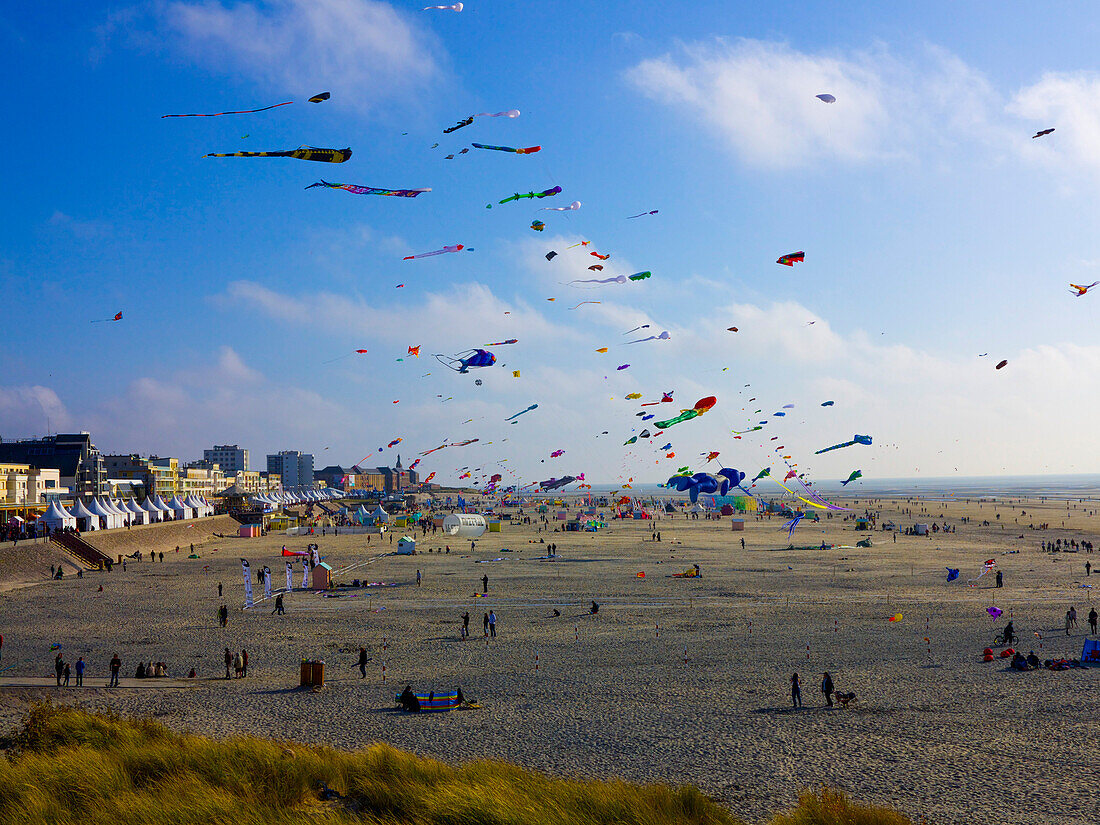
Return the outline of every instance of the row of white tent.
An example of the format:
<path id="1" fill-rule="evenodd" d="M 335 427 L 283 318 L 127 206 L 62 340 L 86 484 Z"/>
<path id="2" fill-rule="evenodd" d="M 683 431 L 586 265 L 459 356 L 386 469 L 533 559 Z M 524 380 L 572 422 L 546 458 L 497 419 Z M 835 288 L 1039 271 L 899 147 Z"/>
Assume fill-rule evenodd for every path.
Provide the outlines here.
<path id="1" fill-rule="evenodd" d="M 345 494 L 341 491 L 328 488 L 320 489 L 297 488 L 278 492 L 270 492 L 258 495 L 252 497 L 251 502 L 271 507 L 280 507 L 285 505 L 306 504 L 324 501 L 335 500 L 343 498 Z"/>
<path id="2" fill-rule="evenodd" d="M 350 520 L 359 525 L 388 524 L 391 520 L 391 517 L 379 504 L 373 513 L 369 511 L 361 504 L 357 510 L 350 511 L 345 508 L 344 513 Z"/>
<path id="3" fill-rule="evenodd" d="M 213 515 L 215 509 L 200 496 L 191 495 L 182 500 L 177 496 L 166 504 L 160 496 L 148 497 L 139 505 L 132 496 L 128 501 L 114 501 L 108 498 L 94 498 L 87 504 L 79 500 L 67 510 L 55 500 L 51 502 L 45 513 L 39 518 L 39 522 L 48 525 L 52 531 L 65 528 L 78 529 L 84 532 L 125 527 L 127 523 L 135 525 L 174 520 L 190 519 Z"/>

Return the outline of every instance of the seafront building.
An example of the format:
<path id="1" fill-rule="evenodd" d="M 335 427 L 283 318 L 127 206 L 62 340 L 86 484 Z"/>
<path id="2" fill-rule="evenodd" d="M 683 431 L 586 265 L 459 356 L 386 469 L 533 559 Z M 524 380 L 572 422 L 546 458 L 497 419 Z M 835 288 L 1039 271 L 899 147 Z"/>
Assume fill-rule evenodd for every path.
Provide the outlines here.
<path id="1" fill-rule="evenodd" d="M 59 486 L 68 488 L 74 496 L 93 497 L 108 493 L 107 474 L 103 458 L 92 442 L 88 432 L 72 434 L 57 434 L 37 439 L 5 441 L 0 437 L 0 463 L 28 465 L 35 468 L 57 470 L 60 478 Z"/>
<path id="2" fill-rule="evenodd" d="M 284 489 L 303 488 L 314 488 L 314 455 L 297 451 L 282 451 L 277 454 L 267 454 L 267 474 L 276 474 L 281 477 Z"/>
<path id="3" fill-rule="evenodd" d="M 242 471 L 249 471 L 249 451 L 234 444 L 232 445 L 216 445 L 211 449 L 205 449 L 203 453 L 203 461 L 211 465 L 216 463 L 227 477 Z"/>

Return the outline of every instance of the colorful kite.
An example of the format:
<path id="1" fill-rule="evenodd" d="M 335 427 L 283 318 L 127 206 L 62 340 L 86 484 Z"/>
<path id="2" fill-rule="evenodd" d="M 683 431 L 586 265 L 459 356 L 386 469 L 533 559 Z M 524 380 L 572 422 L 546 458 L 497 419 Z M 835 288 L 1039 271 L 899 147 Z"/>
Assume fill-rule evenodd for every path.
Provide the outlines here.
<path id="1" fill-rule="evenodd" d="M 804 262 L 804 252 L 800 251 L 799 252 L 783 255 L 775 261 L 779 264 L 793 267 L 794 263 L 799 262 Z"/>
<path id="2" fill-rule="evenodd" d="M 959 578 L 960 571 L 961 570 L 947 567 L 947 577 L 946 581 L 949 582 L 953 581 Z"/>
<path id="3" fill-rule="evenodd" d="M 648 215 L 653 215 L 658 214 L 658 210 L 652 210 L 652 211 L 640 213 L 638 215 L 628 216 L 627 220 L 640 217 Z"/>
<path id="4" fill-rule="evenodd" d="M 852 440 L 827 447 L 815 452 L 815 454 L 821 454 L 838 449 L 844 448 L 858 444 L 868 445 L 872 445 L 872 437 L 863 435 L 855 434 Z"/>
<path id="5" fill-rule="evenodd" d="M 468 117 L 468 118 L 458 121 L 456 125 L 443 130 L 443 134 L 448 134 L 458 130 L 459 129 L 472 124 L 474 119 L 473 115 Z"/>
<path id="6" fill-rule="evenodd" d="M 903 620 L 903 613 L 897 613 L 892 616 L 887 618 L 889 622 L 899 622 Z"/>
<path id="7" fill-rule="evenodd" d="M 617 371 L 621 371 L 626 369 L 630 367 L 630 364 L 624 364 L 617 367 Z"/>
<path id="8" fill-rule="evenodd" d="M 791 539 L 796 528 L 800 522 L 804 517 L 804 513 L 797 513 L 795 517 L 786 522 L 780 529 L 787 528 L 788 530 L 788 539 Z"/>
<path id="9" fill-rule="evenodd" d="M 324 364 L 332 363 L 338 360 L 341 360 L 355 354 L 367 354 L 369 350 L 365 349 L 357 349 L 352 352 L 347 353 L 339 357 L 322 362 Z"/>
<path id="10" fill-rule="evenodd" d="M 560 449 L 551 452 L 550 455 L 551 458 L 556 458 L 564 455 L 565 451 Z"/>
<path id="11" fill-rule="evenodd" d="M 535 231 L 543 231 L 545 228 L 545 224 L 540 220 L 535 220 L 531 222 L 530 228 Z"/>
<path id="12" fill-rule="evenodd" d="M 287 105 L 291 105 L 294 101 L 289 101 L 251 110 L 243 110 L 204 114 L 173 114 L 163 115 L 162 118 L 197 117 L 214 117 L 218 116 L 255 113 L 261 112 Z M 326 92 L 322 92 L 309 98 L 309 102 L 315 103 L 319 103 L 330 98 L 330 93 Z"/>
<path id="13" fill-rule="evenodd" d="M 95 323 L 116 321 L 120 321 L 123 317 L 123 313 L 121 311 L 117 313 L 110 319 L 102 319 L 92 320 L 91 323 Z"/>
<path id="14" fill-rule="evenodd" d="M 426 7 L 421 10 L 448 10 L 456 12 L 461 12 L 464 8 L 463 4 L 460 2 L 453 5 L 439 5 Z"/>
<path id="15" fill-rule="evenodd" d="M 435 251 L 408 256 L 404 257 L 403 260 L 410 260 L 434 256 L 440 255 L 446 253 L 451 253 L 461 251 L 466 247 L 462 244 L 458 244 L 451 246 L 446 246 L 441 249 Z"/>
<path id="16" fill-rule="evenodd" d="M 304 188 L 324 187 L 344 190 L 354 194 L 367 195 L 372 195 L 414 198 L 423 193 L 432 192 L 432 188 L 412 189 L 402 189 L 394 190 L 357 185 L 332 183 L 321 180 Z"/>
<path id="17" fill-rule="evenodd" d="M 437 451 L 450 447 L 459 447 L 466 446 L 470 444 L 478 442 L 479 438 L 475 438 L 459 442 L 446 443 L 425 452 L 419 453 L 422 457 Z"/>
<path id="18" fill-rule="evenodd" d="M 862 477 L 862 472 L 859 470 L 854 470 L 847 479 L 840 482 L 842 486 L 846 486 L 849 483 Z"/>
<path id="19" fill-rule="evenodd" d="M 494 346 L 509 345 L 518 343 L 518 339 L 506 339 L 506 340 L 499 342 L 490 343 L 485 345 L 486 347 L 490 346 Z"/>
<path id="20" fill-rule="evenodd" d="M 533 191 L 523 194 L 517 193 L 503 199 L 497 203 L 503 204 L 521 199 L 530 199 L 543 198 L 553 196 L 562 192 L 561 186 L 555 186 L 551 188 L 537 193 Z M 487 209 L 492 208 L 492 204 L 486 204 Z"/>
<path id="21" fill-rule="evenodd" d="M 398 444 L 402 442 L 403 438 L 396 438 L 387 444 L 387 448 L 392 448 Z"/>
<path id="22" fill-rule="evenodd" d="M 503 146 L 488 145 L 476 143 L 470 144 L 475 148 L 507 152 L 519 154 L 532 154 L 540 151 L 542 146 L 537 146 L 522 148 L 518 148 Z"/>
<path id="23" fill-rule="evenodd" d="M 635 400 L 642 397 L 641 393 L 634 392 L 626 395 L 625 398 L 627 400 Z"/>
<path id="24" fill-rule="evenodd" d="M 594 251 L 589 253 L 592 256 L 596 257 L 601 260 L 605 261 L 612 256 L 609 254 L 603 255 Z"/>
<path id="25" fill-rule="evenodd" d="M 1070 284 L 1071 289 L 1070 292 L 1078 297 L 1080 297 L 1086 294 L 1088 290 L 1100 284 L 1100 280 L 1087 285 L 1082 285 Z"/>
<path id="26" fill-rule="evenodd" d="M 496 360 L 495 355 L 485 349 L 472 349 L 451 357 L 440 354 L 433 354 L 440 363 L 462 374 L 468 373 L 469 369 L 493 366 Z"/>
<path id="27" fill-rule="evenodd" d="M 967 580 L 968 583 L 974 582 L 980 579 L 987 573 L 994 569 L 996 565 L 995 559 L 987 559 L 983 564 L 983 568 L 980 574 L 975 578 Z"/>
<path id="28" fill-rule="evenodd" d="M 634 281 L 638 281 L 650 278 L 652 273 L 649 271 L 642 271 L 629 276 L 629 280 Z"/>
<path id="29" fill-rule="evenodd" d="M 603 265 L 597 264 L 596 265 L 592 265 L 588 267 L 588 271 L 603 271 L 604 268 Z"/>
<path id="30" fill-rule="evenodd" d="M 352 151 L 349 147 L 342 150 L 318 148 L 304 145 L 294 150 L 253 152 L 212 153 L 202 156 L 219 158 L 234 157 L 286 157 L 310 161 L 340 163 L 347 161 L 352 156 Z"/>
<path id="31" fill-rule="evenodd" d="M 407 349 L 407 355 L 413 355 L 417 358 L 421 357 L 420 356 L 420 345 L 414 346 L 416 347 L 410 346 Z"/>
<path id="32" fill-rule="evenodd" d="M 655 422 L 654 426 L 660 429 L 665 429 L 679 423 L 699 417 L 708 411 L 715 405 L 717 400 L 715 396 L 710 396 L 698 400 L 692 410 L 684 410 L 677 416 L 671 419 L 661 422 Z"/>
<path id="33" fill-rule="evenodd" d="M 323 92 L 315 95 L 309 98 L 307 102 L 316 103 L 320 103 L 329 99 L 331 96 L 329 92 Z"/>
<path id="34" fill-rule="evenodd" d="M 578 283 L 585 284 L 589 283 L 602 285 L 614 283 L 621 284 L 625 284 L 628 280 L 626 276 L 620 276 L 604 279 L 575 279 L 567 283 L 570 285 Z"/>
<path id="35" fill-rule="evenodd" d="M 1003 612 L 1001 609 L 994 606 L 990 606 L 992 607 L 987 608 L 987 613 L 995 620 L 1001 616 Z"/>

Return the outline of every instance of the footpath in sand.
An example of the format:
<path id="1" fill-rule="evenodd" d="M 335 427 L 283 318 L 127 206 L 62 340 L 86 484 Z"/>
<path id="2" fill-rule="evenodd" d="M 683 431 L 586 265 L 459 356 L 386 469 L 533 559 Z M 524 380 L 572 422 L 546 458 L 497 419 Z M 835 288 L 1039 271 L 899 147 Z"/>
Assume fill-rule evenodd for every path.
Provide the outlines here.
<path id="1" fill-rule="evenodd" d="M 166 553 L 164 564 L 143 563 L 12 591 L 0 597 L 4 676 L 0 681 L 0 722 L 13 727 L 30 701 L 43 696 L 157 718 L 172 727 L 223 737 L 238 733 L 355 747 L 377 740 L 449 761 L 494 757 L 555 774 L 695 784 L 745 817 L 762 817 L 792 803 L 799 789 L 826 783 L 934 823 L 1096 823 L 1098 669 L 1018 673 L 980 656 L 1007 619 L 1014 620 L 1023 653 L 1033 648 L 1042 659 L 1080 656 L 1092 590 L 1083 564 L 1100 556 L 1041 552 L 1043 539 L 1100 540 L 1091 505 L 1030 501 L 977 505 L 879 501 L 869 506 L 884 520 L 949 523 L 958 531 L 925 538 L 872 533 L 872 548 L 853 548 L 863 535 L 838 518 L 798 527 L 791 551 L 779 519 L 747 522 L 745 533 L 731 533 L 729 521 L 670 519 L 619 523 L 595 534 L 536 532 L 537 527 L 508 526 L 471 544 L 438 536 L 418 540 L 418 556 L 377 558 L 392 546 L 362 536 L 314 537 L 327 563 L 375 586 L 322 594 L 298 591 L 286 597 L 286 616 L 273 616 L 270 601 L 244 612 L 240 557 L 272 567 L 275 584 L 285 581 L 281 548 L 304 549 L 307 538 L 215 539 L 197 543 L 198 561 Z M 174 678 L 196 667 L 201 678 L 188 689 L 104 689 L 108 661 L 117 650 L 131 678 L 139 661 L 166 661 Z M 393 695 L 407 684 L 424 691 L 461 688 L 483 708 L 446 714 L 406 715 L 394 710 Z M 55 641 L 71 663 L 82 655 L 89 664 L 84 690 L 28 686 L 28 677 L 51 677 Z M 298 689 L 299 662 L 304 657 L 325 659 L 328 685 L 316 693 Z M 858 700 L 848 709 L 826 708 L 818 686 L 825 670 Z M 224 680 L 223 648 L 249 651 L 249 678 Z M 804 709 L 791 710 L 788 679 L 795 670 L 802 676 Z M 482 637 L 482 616 L 492 608 L 499 620 L 496 639 Z M 968 586 L 992 557 L 1006 584 L 995 590 L 992 572 Z M 1062 617 L 1075 604 L 1081 625 L 1067 638 Z M 215 612 L 223 600 L 231 609 L 228 629 L 219 628 Z M 372 658 L 363 680 L 356 665 L 360 644 Z M 461 615 L 469 610 L 473 639 L 460 641 Z M 697 562 L 702 579 L 671 578 Z M 558 543 L 558 559 L 547 561 L 544 541 Z M 994 604 L 1005 612 L 996 623 L 985 612 Z M 962 570 L 959 580 L 946 583 L 948 566 Z M 849 547 L 821 551 L 821 541 Z"/>

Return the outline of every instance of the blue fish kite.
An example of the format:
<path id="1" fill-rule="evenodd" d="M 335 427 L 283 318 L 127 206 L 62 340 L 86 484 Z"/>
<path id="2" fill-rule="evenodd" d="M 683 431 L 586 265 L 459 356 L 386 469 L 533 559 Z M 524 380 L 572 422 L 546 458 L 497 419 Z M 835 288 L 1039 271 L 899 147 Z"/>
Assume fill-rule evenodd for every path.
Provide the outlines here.
<path id="1" fill-rule="evenodd" d="M 855 434 L 852 440 L 838 444 L 816 451 L 815 454 L 821 454 L 826 452 L 851 446 L 857 444 L 872 445 L 872 437 L 870 436 Z"/>

